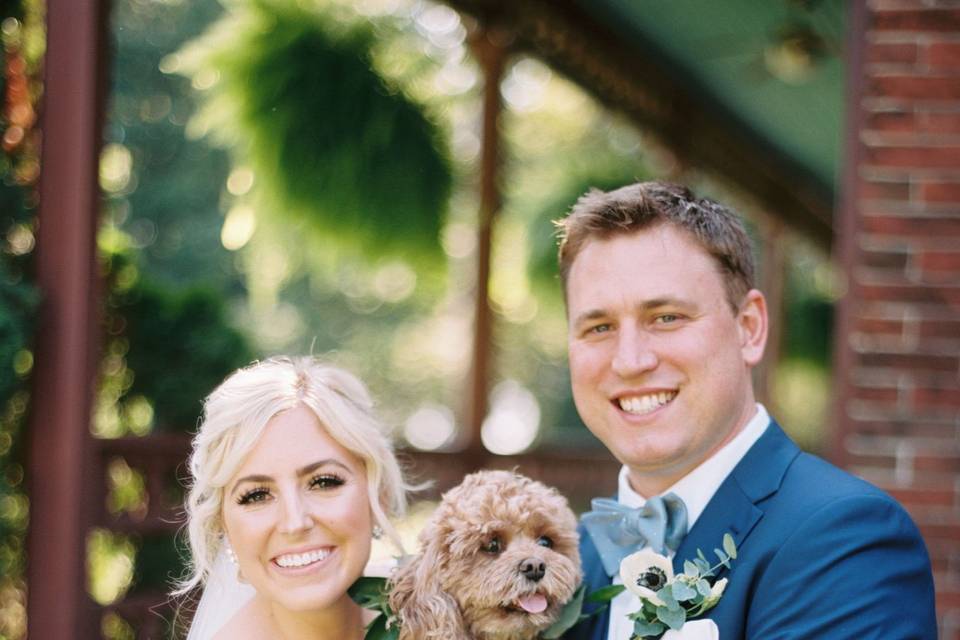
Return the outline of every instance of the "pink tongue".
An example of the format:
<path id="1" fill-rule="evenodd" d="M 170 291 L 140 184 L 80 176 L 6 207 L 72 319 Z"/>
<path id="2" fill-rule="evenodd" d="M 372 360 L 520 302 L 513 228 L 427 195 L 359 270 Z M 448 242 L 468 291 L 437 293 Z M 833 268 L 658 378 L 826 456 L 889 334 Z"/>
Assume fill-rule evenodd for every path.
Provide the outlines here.
<path id="1" fill-rule="evenodd" d="M 539 613 L 544 611 L 547 607 L 547 599 L 541 594 L 533 594 L 520 599 L 518 602 L 521 608 L 530 613 Z"/>

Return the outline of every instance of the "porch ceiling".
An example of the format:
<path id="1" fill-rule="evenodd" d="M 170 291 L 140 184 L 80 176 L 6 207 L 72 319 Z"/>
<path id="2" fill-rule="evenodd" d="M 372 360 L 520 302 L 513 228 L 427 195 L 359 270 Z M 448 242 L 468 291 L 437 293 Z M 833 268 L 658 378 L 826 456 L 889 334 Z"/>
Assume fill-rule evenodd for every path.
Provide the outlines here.
<path id="1" fill-rule="evenodd" d="M 448 0 L 452 6 L 508 33 L 514 48 L 540 57 L 613 108 L 624 112 L 646 130 L 653 133 L 685 164 L 714 172 L 755 197 L 765 209 L 826 247 L 831 242 L 833 205 L 844 112 L 843 43 L 846 4 L 841 0 L 723 0 Z"/>

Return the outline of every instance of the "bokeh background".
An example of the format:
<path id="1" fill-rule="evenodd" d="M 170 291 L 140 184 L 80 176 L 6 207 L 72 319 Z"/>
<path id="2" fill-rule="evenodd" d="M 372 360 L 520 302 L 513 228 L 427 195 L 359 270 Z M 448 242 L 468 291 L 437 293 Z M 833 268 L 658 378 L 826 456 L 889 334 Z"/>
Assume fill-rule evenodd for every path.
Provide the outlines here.
<path id="1" fill-rule="evenodd" d="M 884 19 L 885 2 L 778 0 L 767 2 L 533 2 L 387 0 L 116 0 L 94 4 L 103 26 L 93 55 L 101 75 L 95 138 L 97 191 L 91 295 L 89 444 L 74 458 L 85 484 L 76 494 L 80 564 L 74 637 L 155 638 L 176 636 L 174 608 L 163 596 L 182 568 L 183 547 L 176 542 L 185 452 L 205 394 L 235 367 L 278 353 L 316 353 L 348 368 L 368 383 L 416 478 L 436 480 L 402 526 L 411 541 L 438 492 L 475 467 L 514 467 L 562 487 L 578 510 L 590 496 L 612 491 L 616 465 L 579 421 L 569 392 L 564 308 L 556 276 L 553 225 L 588 188 L 608 189 L 639 179 L 674 179 L 736 207 L 748 220 L 776 323 L 769 355 L 756 380 L 760 397 L 799 443 L 894 491 L 920 519 L 935 556 L 944 638 L 958 628 L 957 432 L 960 428 L 956 255 L 935 240 L 958 236 L 958 118 L 916 135 L 943 155 L 934 168 L 915 158 L 885 161 L 862 150 L 864 146 L 916 147 L 904 114 L 951 113 L 960 98 L 953 89 L 883 87 L 883 80 L 904 71 L 959 80 L 956 48 L 935 54 L 936 43 L 960 36 L 960 12 L 905 0 Z M 31 624 L 27 595 L 49 517 L 31 509 L 31 478 L 58 474 L 56 461 L 44 464 L 37 409 L 61 400 L 42 391 L 44 285 L 37 268 L 43 230 L 58 224 L 56 210 L 43 219 L 43 172 L 64 149 L 43 136 L 51 86 L 52 16 L 65 9 L 54 0 L 1 0 L 3 81 L 0 235 L 0 640 L 24 639 Z M 897 270 L 928 269 L 913 257 L 932 252 L 937 292 L 924 297 L 903 289 L 876 295 L 856 287 Z M 856 361 L 879 330 L 882 339 L 918 333 L 911 352 L 897 345 L 891 356 L 944 357 L 944 362 Z M 941 222 L 924 228 L 932 240 L 906 242 L 922 213 Z M 850 226 L 855 215 L 892 216 L 903 224 Z M 900 114 L 899 125 L 865 124 L 860 104 L 874 116 Z M 932 314 L 937 324 L 930 332 L 904 323 Z M 916 390 L 933 389 L 932 411 L 916 397 Z M 930 477 L 913 461 L 935 457 Z M 880 300 L 877 313 L 859 313 L 862 304 Z M 924 197 L 930 179 L 941 190 Z M 927 490 L 947 483 L 947 496 Z"/>

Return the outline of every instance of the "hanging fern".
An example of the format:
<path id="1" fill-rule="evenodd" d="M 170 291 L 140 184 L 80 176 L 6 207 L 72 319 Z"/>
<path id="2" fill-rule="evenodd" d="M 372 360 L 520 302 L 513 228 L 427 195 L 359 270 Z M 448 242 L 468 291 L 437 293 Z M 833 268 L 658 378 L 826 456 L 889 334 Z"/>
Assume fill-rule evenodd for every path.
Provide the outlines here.
<path id="1" fill-rule="evenodd" d="M 337 243 L 376 253 L 393 252 L 410 256 L 439 255 L 437 237 L 451 186 L 451 170 L 437 126 L 424 114 L 423 108 L 372 70 L 368 52 L 373 38 L 370 25 L 345 24 L 299 7 L 293 0 L 246 0 L 229 3 L 224 17 L 208 33 L 181 51 L 185 69 L 198 85 L 214 82 L 205 92 L 198 123 L 232 151 L 236 164 L 250 167 L 256 175 L 256 199 L 260 213 L 302 223 L 328 238 L 336 234 Z"/>

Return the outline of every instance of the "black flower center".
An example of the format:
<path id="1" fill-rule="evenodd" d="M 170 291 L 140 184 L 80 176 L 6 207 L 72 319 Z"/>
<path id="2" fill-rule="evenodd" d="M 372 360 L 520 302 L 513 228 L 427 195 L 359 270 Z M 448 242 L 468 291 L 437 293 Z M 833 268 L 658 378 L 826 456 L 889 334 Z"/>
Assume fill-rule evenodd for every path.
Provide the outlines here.
<path id="1" fill-rule="evenodd" d="M 655 592 L 659 590 L 666 585 L 667 579 L 665 571 L 658 567 L 649 567 L 646 571 L 639 575 L 636 581 L 638 586 L 647 588 Z"/>

